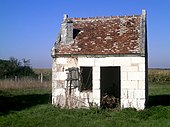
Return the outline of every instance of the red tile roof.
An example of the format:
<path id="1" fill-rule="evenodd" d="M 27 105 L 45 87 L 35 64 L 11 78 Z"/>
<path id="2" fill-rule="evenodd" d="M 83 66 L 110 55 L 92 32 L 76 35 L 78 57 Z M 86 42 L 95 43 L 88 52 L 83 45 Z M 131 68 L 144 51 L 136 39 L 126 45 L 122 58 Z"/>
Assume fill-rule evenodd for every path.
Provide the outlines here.
<path id="1" fill-rule="evenodd" d="M 93 54 L 101 55 L 106 54 L 110 55 L 115 54 L 133 54 L 140 53 L 140 42 L 141 22 L 141 15 L 135 15 L 131 16 L 122 16 L 108 17 L 88 18 L 70 18 L 68 19 L 73 21 L 73 31 L 75 36 L 74 39 L 74 43 L 67 45 L 62 44 L 64 43 L 58 43 L 57 50 L 56 54 L 62 54 L 60 55 L 69 54 L 82 54 L 91 55 L 89 54 L 95 55 Z"/>

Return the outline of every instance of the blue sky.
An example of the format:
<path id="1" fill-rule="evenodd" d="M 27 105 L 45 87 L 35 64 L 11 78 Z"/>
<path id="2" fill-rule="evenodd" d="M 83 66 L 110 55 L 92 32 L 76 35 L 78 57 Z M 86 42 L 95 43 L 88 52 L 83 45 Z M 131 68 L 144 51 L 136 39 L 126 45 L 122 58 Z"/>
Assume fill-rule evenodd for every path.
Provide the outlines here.
<path id="1" fill-rule="evenodd" d="M 17 58 L 20 60 L 24 58 L 27 59 L 31 59 L 31 63 L 33 68 L 51 68 L 52 58 L 51 60 L 50 51 L 55 41 L 63 18 L 63 14 L 67 14 L 71 17 L 85 17 L 106 16 L 129 15 L 137 14 L 141 14 L 142 9 L 146 9 L 147 13 L 148 40 L 149 60 L 149 67 L 155 68 L 170 68 L 170 16 L 170 0 L 86 0 L 82 1 L 78 0 L 0 0 L 0 59 L 8 59 L 12 56 Z"/>

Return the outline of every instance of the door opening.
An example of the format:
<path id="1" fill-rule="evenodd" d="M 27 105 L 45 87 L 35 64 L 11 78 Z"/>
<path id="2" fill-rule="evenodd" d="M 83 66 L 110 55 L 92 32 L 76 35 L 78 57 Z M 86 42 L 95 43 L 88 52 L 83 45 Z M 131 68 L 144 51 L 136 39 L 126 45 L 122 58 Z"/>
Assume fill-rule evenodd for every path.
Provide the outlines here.
<path id="1" fill-rule="evenodd" d="M 116 103 L 121 103 L 119 102 L 120 98 L 120 67 L 118 66 L 112 66 L 110 67 L 101 67 L 100 70 L 101 70 L 100 72 L 100 76 L 101 82 L 100 80 L 101 96 L 101 106 L 107 108 L 113 108 L 118 104 Z"/>

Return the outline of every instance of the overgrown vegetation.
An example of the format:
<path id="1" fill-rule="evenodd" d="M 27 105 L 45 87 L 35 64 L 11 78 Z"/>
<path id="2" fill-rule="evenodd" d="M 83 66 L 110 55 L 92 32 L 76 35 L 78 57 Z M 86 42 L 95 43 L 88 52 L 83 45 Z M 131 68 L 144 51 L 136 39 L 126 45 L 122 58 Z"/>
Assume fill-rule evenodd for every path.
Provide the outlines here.
<path id="1" fill-rule="evenodd" d="M 57 108 L 53 106 L 50 104 L 36 104 L 38 105 L 27 107 L 27 108 L 20 111 L 18 111 L 12 112 L 6 115 L 0 116 L 0 126 L 5 127 L 24 127 L 22 126 L 31 127 L 35 126 L 38 127 L 114 127 L 112 126 L 119 127 L 144 127 L 142 126 L 149 127 L 168 127 L 170 124 L 170 107 L 166 107 L 160 106 L 152 107 L 148 109 L 141 111 L 136 111 L 133 109 L 124 109 L 120 111 L 118 110 L 110 110 L 90 109 L 92 110 L 84 109 L 63 109 Z"/>
<path id="2" fill-rule="evenodd" d="M 137 111 L 134 109 L 124 109 L 122 110 L 118 108 L 114 109 L 108 109 L 102 110 L 97 108 L 93 108 L 89 110 L 87 109 L 62 109 L 52 106 L 51 101 L 51 82 L 49 82 L 47 86 L 43 87 L 40 82 L 36 82 L 32 87 L 26 87 L 27 82 L 24 86 L 20 81 L 20 85 L 25 87 L 20 87 L 20 89 L 14 85 L 11 90 L 11 87 L 6 88 L 0 87 L 0 127 L 35 127 L 33 126 L 40 127 L 92 127 L 126 127 L 169 127 L 170 125 L 170 81 L 154 81 L 149 83 L 149 107 L 146 109 L 141 111 Z M 37 70 L 36 69 L 37 73 L 41 72 L 46 73 L 41 70 Z M 52 73 L 48 69 L 48 73 Z M 39 85 L 41 87 L 35 87 Z"/>

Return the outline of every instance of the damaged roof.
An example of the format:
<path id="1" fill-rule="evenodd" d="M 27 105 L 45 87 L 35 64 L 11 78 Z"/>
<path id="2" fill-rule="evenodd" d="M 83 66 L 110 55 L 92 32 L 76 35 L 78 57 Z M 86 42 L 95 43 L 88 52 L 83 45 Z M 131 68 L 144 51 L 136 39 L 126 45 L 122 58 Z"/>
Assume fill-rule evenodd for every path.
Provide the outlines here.
<path id="1" fill-rule="evenodd" d="M 74 54 L 97 55 L 101 55 L 105 54 L 109 55 L 116 54 L 140 54 L 141 52 L 141 47 L 142 49 L 141 43 L 143 43 L 142 36 L 143 36 L 142 25 L 142 15 L 133 15 L 131 16 L 116 16 L 106 17 L 84 18 L 68 18 L 67 20 L 71 21 L 73 24 L 73 42 L 66 44 L 61 41 L 61 39 L 57 42 L 56 51 L 55 55 Z"/>

